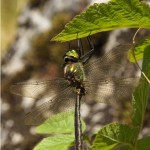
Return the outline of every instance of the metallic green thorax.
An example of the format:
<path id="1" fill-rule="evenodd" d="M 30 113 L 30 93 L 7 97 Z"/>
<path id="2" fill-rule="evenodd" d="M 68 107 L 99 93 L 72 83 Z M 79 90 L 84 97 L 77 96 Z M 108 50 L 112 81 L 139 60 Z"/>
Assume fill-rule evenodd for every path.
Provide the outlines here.
<path id="1" fill-rule="evenodd" d="M 70 63 L 66 64 L 65 69 L 64 67 L 64 72 L 65 78 L 69 80 L 73 80 L 73 79 L 77 81 L 78 82 L 82 83 L 84 79 L 84 72 L 82 63 L 78 62 L 76 63 Z"/>
<path id="2" fill-rule="evenodd" d="M 76 87 L 76 89 L 80 89 L 81 89 L 81 87 L 84 92 L 84 87 L 83 82 L 85 79 L 85 75 L 82 62 L 79 61 L 79 57 L 78 53 L 74 50 L 70 50 L 72 51 L 68 51 L 64 57 L 65 63 L 66 61 L 64 68 L 64 75 L 65 79 L 69 81 L 72 86 Z"/>

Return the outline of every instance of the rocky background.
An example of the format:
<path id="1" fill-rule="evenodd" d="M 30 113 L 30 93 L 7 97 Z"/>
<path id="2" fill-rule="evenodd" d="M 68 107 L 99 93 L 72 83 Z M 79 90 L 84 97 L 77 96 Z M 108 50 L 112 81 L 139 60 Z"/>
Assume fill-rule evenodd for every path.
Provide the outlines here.
<path id="1" fill-rule="evenodd" d="M 60 67 L 63 62 L 63 56 L 68 48 L 68 43 L 62 43 L 49 41 L 51 38 L 58 34 L 73 17 L 86 9 L 90 5 L 95 2 L 106 2 L 109 0 L 81 0 L 24 0 L 20 2 L 16 0 L 12 1 L 6 0 L 2 0 L 2 69 L 1 76 L 2 80 L 1 91 L 1 115 L 2 113 L 1 122 L 1 148 L 4 150 L 30 150 L 45 136 L 35 134 L 34 127 L 24 125 L 24 114 L 35 107 L 37 101 L 28 98 L 24 98 L 11 94 L 9 90 L 10 85 L 17 82 L 28 81 L 33 79 L 40 80 L 45 80 L 52 79 L 57 76 L 63 76 L 63 69 Z M 87 125 L 86 133 L 90 135 L 95 131 L 104 125 L 111 122 L 116 121 L 124 123 L 130 123 L 132 110 L 131 107 L 131 101 L 124 101 L 124 102 L 114 105 L 99 104 L 92 102 L 88 104 L 83 104 L 82 115 Z M 92 40 L 95 48 L 95 51 L 93 55 L 93 59 L 98 56 L 102 56 L 105 51 L 108 51 L 119 43 L 132 43 L 132 38 L 137 29 L 120 29 L 114 31 L 99 33 L 92 36 Z M 144 121 L 144 127 L 140 136 L 147 136 L 150 132 L 150 121 L 149 117 L 150 113 L 150 104 L 148 104 Z M 135 75 L 139 74 L 137 68 L 134 66 L 129 67 L 128 64 L 124 64 L 124 74 Z M 150 31 L 142 29 L 135 40 L 138 41 L 144 38 L 150 36 Z M 84 49 L 89 50 L 86 38 L 82 39 Z M 71 41 L 71 47 L 76 48 L 77 46 L 77 41 Z"/>

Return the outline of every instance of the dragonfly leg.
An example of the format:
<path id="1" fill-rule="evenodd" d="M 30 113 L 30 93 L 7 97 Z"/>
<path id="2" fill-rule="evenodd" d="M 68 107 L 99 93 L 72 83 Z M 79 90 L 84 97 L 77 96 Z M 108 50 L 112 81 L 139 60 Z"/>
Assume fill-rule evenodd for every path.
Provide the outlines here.
<path id="1" fill-rule="evenodd" d="M 89 45 L 91 50 L 94 50 L 94 47 L 90 34 L 87 38 Z"/>
<path id="2" fill-rule="evenodd" d="M 91 39 L 90 34 L 87 38 L 90 48 L 90 51 L 86 53 L 86 54 L 81 57 L 81 59 L 84 65 L 89 59 L 90 59 L 92 55 L 94 50 L 94 46 Z"/>
<path id="3" fill-rule="evenodd" d="M 80 58 L 83 54 L 84 56 L 84 52 L 82 43 L 81 38 L 78 38 L 78 31 L 77 34 L 77 43 L 78 47 L 77 50 L 79 54 Z"/>

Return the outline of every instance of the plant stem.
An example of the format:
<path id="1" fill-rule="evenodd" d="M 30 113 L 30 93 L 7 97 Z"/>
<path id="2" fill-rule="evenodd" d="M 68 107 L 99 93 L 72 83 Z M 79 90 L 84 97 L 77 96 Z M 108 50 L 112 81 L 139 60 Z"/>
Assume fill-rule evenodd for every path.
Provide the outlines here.
<path id="1" fill-rule="evenodd" d="M 81 97 L 80 89 L 78 89 L 76 98 L 75 109 L 75 117 L 74 115 L 75 119 L 74 121 L 75 127 L 75 150 L 82 150 L 83 149 L 82 146 L 82 126 L 80 116 L 80 102 L 82 95 Z"/>

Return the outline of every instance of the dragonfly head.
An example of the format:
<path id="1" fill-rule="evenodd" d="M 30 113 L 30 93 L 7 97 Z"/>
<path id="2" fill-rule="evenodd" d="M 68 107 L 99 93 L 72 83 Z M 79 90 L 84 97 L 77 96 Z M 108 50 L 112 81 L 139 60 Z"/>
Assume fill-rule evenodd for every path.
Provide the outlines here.
<path id="1" fill-rule="evenodd" d="M 64 60 L 66 63 L 70 61 L 71 62 L 77 62 L 79 59 L 79 55 L 76 50 L 71 50 L 67 51 L 63 58 L 64 58 Z"/>

